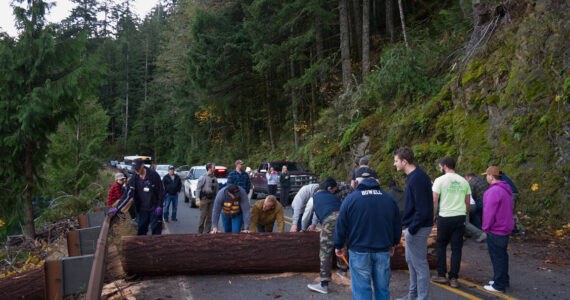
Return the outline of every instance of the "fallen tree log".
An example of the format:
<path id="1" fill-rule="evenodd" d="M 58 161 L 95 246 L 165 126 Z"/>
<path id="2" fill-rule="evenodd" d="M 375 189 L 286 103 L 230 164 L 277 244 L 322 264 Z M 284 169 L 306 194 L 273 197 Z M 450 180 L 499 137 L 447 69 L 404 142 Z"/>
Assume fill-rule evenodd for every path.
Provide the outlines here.
<path id="1" fill-rule="evenodd" d="M 153 275 L 180 274 L 242 273 L 312 272 L 319 272 L 319 234 L 315 232 L 304 232 L 302 233 L 257 233 L 253 234 L 235 233 L 205 234 L 178 234 L 154 236 L 127 236 L 122 238 L 122 262 L 124 271 L 130 274 Z"/>
<path id="2" fill-rule="evenodd" d="M 0 279 L 0 299 L 44 299 L 45 295 L 44 274 L 44 267 L 42 267 L 23 273 Z"/>
<path id="3" fill-rule="evenodd" d="M 124 271 L 130 274 L 149 275 L 235 273 L 267 273 L 290 272 L 319 272 L 319 233 L 313 232 L 290 233 L 286 233 L 222 234 L 180 234 L 153 236 L 126 236 L 122 238 L 122 263 Z M 391 260 L 391 269 L 407 269 L 407 264 L 405 260 L 405 243 L 402 235 L 402 242 L 396 248 L 395 253 Z M 431 269 L 436 265 L 435 244 L 436 231 L 433 230 L 428 240 L 428 261 Z"/>

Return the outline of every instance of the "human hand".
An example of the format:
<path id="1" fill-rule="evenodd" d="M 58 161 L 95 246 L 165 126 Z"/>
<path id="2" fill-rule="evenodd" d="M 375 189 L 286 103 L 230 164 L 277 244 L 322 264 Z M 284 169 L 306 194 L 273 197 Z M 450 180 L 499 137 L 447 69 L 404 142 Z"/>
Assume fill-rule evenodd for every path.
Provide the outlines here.
<path id="1" fill-rule="evenodd" d="M 343 249 L 335 249 L 335 252 L 336 256 L 340 256 L 338 257 L 344 256 L 344 252 Z"/>
<path id="2" fill-rule="evenodd" d="M 309 231 L 315 231 L 316 225 L 313 224 L 311 225 L 306 229 Z"/>
<path id="3" fill-rule="evenodd" d="M 117 208 L 114 208 L 110 209 L 107 213 L 107 215 L 115 215 L 117 213 L 118 209 Z"/>
<path id="4" fill-rule="evenodd" d="M 211 231 L 210 233 L 213 234 L 215 234 L 219 232 L 217 227 L 214 227 Z"/>
<path id="5" fill-rule="evenodd" d="M 160 206 L 156 208 L 155 211 L 157 217 L 161 217 L 163 212 L 162 210 L 162 206 L 161 208 Z"/>
<path id="6" fill-rule="evenodd" d="M 393 256 L 395 251 L 395 247 L 391 247 L 389 248 L 390 256 L 391 258 Z"/>
<path id="7" fill-rule="evenodd" d="M 290 229 L 290 232 L 297 232 L 297 225 L 292 225 Z"/>

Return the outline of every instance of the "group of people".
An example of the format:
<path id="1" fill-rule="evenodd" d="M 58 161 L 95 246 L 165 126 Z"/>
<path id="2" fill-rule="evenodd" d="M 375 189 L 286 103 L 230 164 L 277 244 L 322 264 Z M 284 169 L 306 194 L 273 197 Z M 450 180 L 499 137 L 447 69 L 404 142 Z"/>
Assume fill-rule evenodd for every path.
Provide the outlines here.
<path id="1" fill-rule="evenodd" d="M 505 292 L 509 285 L 507 244 L 514 226 L 513 213 L 513 190 L 498 167 L 491 165 L 481 177 L 470 174 L 465 178 L 456 173 L 454 158 L 444 157 L 437 163 L 442 175 L 432 181 L 425 171 L 415 165 L 414 153 L 408 146 L 397 150 L 393 156 L 395 169 L 407 175 L 406 188 L 395 196 L 381 188 L 376 172 L 368 166 L 368 159 L 362 158 L 353 174 L 351 184 L 339 184 L 331 177 L 318 184 L 305 185 L 297 193 L 291 205 L 293 212 L 291 231 L 316 230 L 316 225 L 320 222 L 320 282 L 307 285 L 310 290 L 327 294 L 332 270 L 332 256 L 337 255 L 338 276 L 346 278 L 349 265 L 353 299 L 362 299 L 390 299 L 390 258 L 400 241 L 404 227 L 406 261 L 408 265 L 410 282 L 408 294 L 401 299 L 428 299 L 430 280 L 457 287 L 466 224 L 476 228 L 480 224 L 486 239 L 494 273 L 490 282 L 483 288 L 495 292 Z M 228 175 L 228 185 L 220 188 L 214 174 L 215 166 L 213 162 L 206 165 L 207 173 L 200 177 L 196 193 L 200 203 L 199 233 L 219 233 L 218 222 L 221 215 L 224 232 L 271 232 L 276 221 L 279 233 L 284 231 L 283 205 L 272 195 L 250 207 L 248 193 L 251 189 L 250 177 L 243 169 L 243 161 L 237 160 L 235 170 Z M 166 185 L 160 179 L 156 173 L 142 165 L 142 161 L 135 160 L 132 167 L 136 175 L 127 185 L 127 201 L 123 201 L 109 213 L 117 213 L 133 198 L 138 216 L 138 234 L 145 234 L 150 223 L 153 234 L 161 234 L 157 226 L 163 217 L 162 209 Z M 427 256 L 427 241 L 435 222 L 437 229 L 436 249 L 437 259 L 437 274 L 430 278 Z M 276 172 L 270 169 L 267 175 L 270 192 L 275 193 Z M 449 271 L 447 267 L 446 248 L 451 243 L 451 261 Z M 176 208 L 171 219 L 175 220 Z M 470 210 L 472 203 L 477 209 Z"/>

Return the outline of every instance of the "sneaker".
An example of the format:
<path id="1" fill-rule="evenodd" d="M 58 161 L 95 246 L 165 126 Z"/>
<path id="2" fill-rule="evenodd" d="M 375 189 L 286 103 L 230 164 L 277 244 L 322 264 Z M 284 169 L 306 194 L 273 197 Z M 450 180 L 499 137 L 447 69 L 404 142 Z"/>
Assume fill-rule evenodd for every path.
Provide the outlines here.
<path id="1" fill-rule="evenodd" d="M 314 283 L 312 284 L 308 284 L 307 286 L 310 290 L 324 294 L 328 294 L 328 288 L 321 285 L 321 283 Z"/>
<path id="2" fill-rule="evenodd" d="M 406 296 L 399 298 L 394 299 L 397 300 L 416 300 L 417 298 L 418 297 L 414 297 L 407 295 Z"/>
<path id="3" fill-rule="evenodd" d="M 481 233 L 479 237 L 476 240 L 476 242 L 481 243 L 485 241 L 487 236 L 485 232 L 484 232 L 482 233 Z"/>
<path id="4" fill-rule="evenodd" d="M 168 218 L 165 218 L 164 220 L 167 224 L 169 222 Z"/>
<path id="5" fill-rule="evenodd" d="M 348 271 L 338 270 L 336 273 L 337 275 L 343 279 L 348 279 L 347 272 Z"/>
<path id="6" fill-rule="evenodd" d="M 505 292 L 496 289 L 491 285 L 485 285 L 484 288 L 485 290 L 493 292 L 503 293 Z"/>
<path id="7" fill-rule="evenodd" d="M 458 288 L 459 286 L 458 280 L 455 278 L 451 278 L 450 281 L 450 286 L 454 288 Z"/>
<path id="8" fill-rule="evenodd" d="M 439 283 L 447 284 L 448 282 L 447 278 L 442 276 L 437 275 L 433 275 L 431 278 L 431 282 L 432 281 Z"/>
<path id="9" fill-rule="evenodd" d="M 175 218 L 170 219 L 175 222 L 178 221 L 178 220 L 179 219 Z"/>

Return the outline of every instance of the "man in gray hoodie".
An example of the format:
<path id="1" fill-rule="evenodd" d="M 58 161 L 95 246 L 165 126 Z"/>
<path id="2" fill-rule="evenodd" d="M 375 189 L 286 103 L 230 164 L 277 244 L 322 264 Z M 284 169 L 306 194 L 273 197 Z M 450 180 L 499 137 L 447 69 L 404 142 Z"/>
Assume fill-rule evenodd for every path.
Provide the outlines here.
<path id="1" fill-rule="evenodd" d="M 290 232 L 295 232 L 299 231 L 299 227 L 302 227 L 300 223 L 301 223 L 301 217 L 310 198 L 317 192 L 319 188 L 319 184 L 318 183 L 314 184 L 304 185 L 298 192 L 295 197 L 291 205 L 293 211 L 292 224 Z M 300 228 L 301 230 L 305 230 L 307 228 Z"/>

